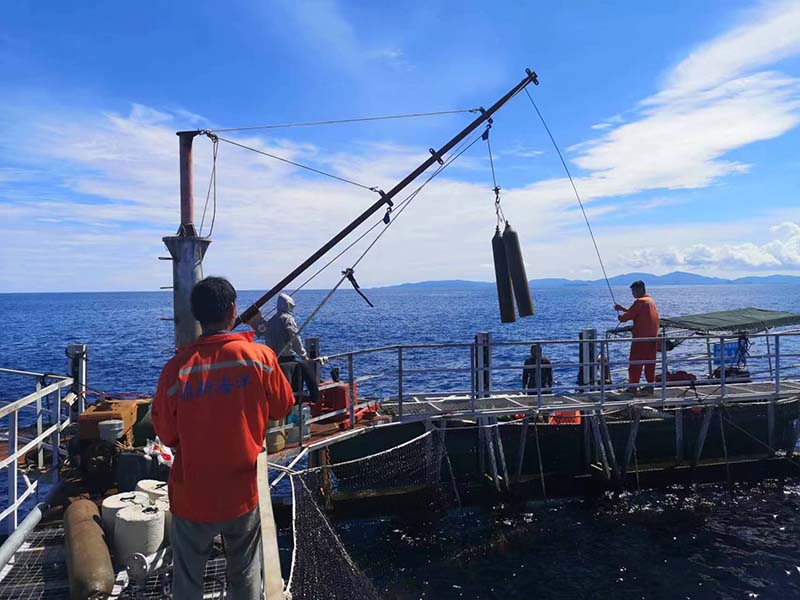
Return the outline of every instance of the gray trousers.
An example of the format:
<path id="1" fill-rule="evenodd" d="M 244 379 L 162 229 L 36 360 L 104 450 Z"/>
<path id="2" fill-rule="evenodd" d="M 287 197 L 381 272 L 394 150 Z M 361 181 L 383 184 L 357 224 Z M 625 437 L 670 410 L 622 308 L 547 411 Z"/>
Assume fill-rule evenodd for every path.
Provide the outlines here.
<path id="1" fill-rule="evenodd" d="M 262 554 L 259 509 L 257 505 L 253 510 L 237 518 L 226 521 L 211 523 L 199 523 L 186 520 L 173 514 L 171 519 L 170 540 L 173 551 L 173 597 L 177 600 L 198 600 L 203 598 L 203 580 L 206 563 L 212 549 L 214 536 L 222 534 L 227 560 L 227 575 L 228 589 L 226 598 L 233 600 L 262 600 Z"/>

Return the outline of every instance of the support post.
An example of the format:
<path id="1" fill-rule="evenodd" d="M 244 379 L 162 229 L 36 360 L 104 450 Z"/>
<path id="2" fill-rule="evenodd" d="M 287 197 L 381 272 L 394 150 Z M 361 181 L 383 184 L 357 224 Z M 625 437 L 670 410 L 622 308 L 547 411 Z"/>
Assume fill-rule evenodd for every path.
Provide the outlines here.
<path id="1" fill-rule="evenodd" d="M 491 397 L 491 334 L 487 332 L 479 332 L 475 337 L 476 359 L 476 378 L 477 396 L 482 398 Z"/>
<path id="2" fill-rule="evenodd" d="M 600 403 L 603 407 L 605 399 L 606 377 L 606 343 L 600 343 L 600 366 L 599 364 L 600 372 Z"/>
<path id="3" fill-rule="evenodd" d="M 317 360 L 321 355 L 320 337 L 308 337 L 305 341 L 305 345 L 310 361 L 311 369 L 317 383 L 321 382 L 321 363 Z"/>
<path id="4" fill-rule="evenodd" d="M 542 374 L 541 361 L 542 351 L 542 347 L 543 346 L 539 345 L 539 349 L 537 353 L 536 362 L 536 373 L 535 373 L 537 388 L 537 409 L 541 409 L 542 403 L 542 381 L 543 383 Z"/>
<path id="5" fill-rule="evenodd" d="M 76 407 L 79 415 L 83 413 L 86 407 L 87 385 L 87 357 L 88 349 L 86 344 L 74 344 L 67 347 L 67 354 L 70 358 L 71 364 L 71 370 L 73 377 L 73 390 L 77 397 Z"/>
<path id="6" fill-rule="evenodd" d="M 511 486 L 510 478 L 509 478 L 507 466 L 504 450 L 499 427 L 496 417 L 492 417 L 493 431 L 494 437 L 496 442 L 502 476 L 505 483 L 506 490 L 510 492 Z"/>
<path id="7" fill-rule="evenodd" d="M 667 386 L 666 388 L 668 369 L 668 360 L 666 344 L 666 338 L 662 329 L 661 344 L 661 395 L 662 405 L 665 404 L 667 397 Z"/>
<path id="8" fill-rule="evenodd" d="M 603 443 L 606 447 L 606 451 L 612 472 L 615 478 L 619 479 L 620 474 L 619 467 L 616 457 L 614 448 L 610 436 L 605 417 L 599 409 L 596 413 L 598 417 L 599 425 Z"/>
<path id="9" fill-rule="evenodd" d="M 348 376 L 349 386 L 348 399 L 349 411 L 350 429 L 353 429 L 355 425 L 355 382 L 353 360 L 353 355 L 348 353 Z"/>
<path id="10" fill-rule="evenodd" d="M 191 312 L 190 296 L 193 285 L 203 278 L 202 262 L 211 239 L 198 237 L 193 222 L 192 148 L 193 139 L 200 132 L 194 131 L 178 132 L 179 140 L 180 184 L 180 207 L 181 221 L 176 235 L 164 237 L 163 241 L 171 255 L 173 267 L 173 312 L 175 347 L 180 347 L 195 341 L 200 334 L 200 327 Z"/>
<path id="11" fill-rule="evenodd" d="M 676 407 L 675 412 L 676 438 L 676 463 L 680 464 L 683 460 L 684 456 L 683 439 L 683 415 L 684 411 L 682 407 Z"/>
<path id="12" fill-rule="evenodd" d="M 639 428 L 641 416 L 641 408 L 637 407 L 633 407 L 633 419 L 630 426 L 629 434 L 625 451 L 623 466 L 623 474 L 627 475 L 631 459 L 633 455 Z"/>
<path id="13" fill-rule="evenodd" d="M 398 377 L 398 394 L 399 416 L 402 420 L 403 416 L 403 350 L 402 346 L 397 346 L 398 357 L 397 355 L 398 363 L 397 371 Z"/>
<path id="14" fill-rule="evenodd" d="M 597 329 L 584 329 L 579 334 L 580 345 L 579 346 L 580 372 L 581 374 L 579 383 L 584 387 L 582 391 L 587 391 L 591 392 L 596 381 L 596 362 L 595 341 L 597 337 Z"/>
<path id="15" fill-rule="evenodd" d="M 725 399 L 726 395 L 726 366 L 725 357 L 724 336 L 720 338 L 720 394 L 722 399 Z"/>
<path id="16" fill-rule="evenodd" d="M 42 435 L 43 428 L 42 399 L 40 396 L 36 401 L 36 421 L 37 439 Z M 37 447 L 37 465 L 38 469 L 42 470 L 44 466 L 44 450 L 41 439 Z M 42 387 L 42 383 L 40 379 L 36 384 L 36 391 L 39 392 Z"/>
<path id="17" fill-rule="evenodd" d="M 202 262 L 210 242 L 208 238 L 171 236 L 162 238 L 172 258 L 173 274 L 173 314 L 175 347 L 177 348 L 193 342 L 200 336 L 201 328 L 191 312 L 190 297 L 193 286 L 203 278 Z"/>
<path id="18" fill-rule="evenodd" d="M 488 452 L 489 464 L 495 488 L 498 493 L 501 492 L 499 478 L 497 462 L 492 439 L 492 432 L 488 426 L 489 424 L 487 419 L 481 419 L 485 430 L 484 439 Z"/>
<path id="19" fill-rule="evenodd" d="M 595 415 L 591 415 L 589 419 L 594 437 L 595 445 L 603 470 L 606 479 L 611 480 L 611 473 L 604 443 L 598 424 L 598 417 Z"/>
<path id="20" fill-rule="evenodd" d="M 198 236 L 193 223 L 193 170 L 192 147 L 194 137 L 200 133 L 197 131 L 183 131 L 177 133 L 179 140 L 180 197 L 180 206 L 181 222 L 178 231 L 178 235 L 183 236 L 194 237 Z"/>
<path id="21" fill-rule="evenodd" d="M 698 464 L 701 457 L 713 413 L 711 407 L 706 407 L 703 420 L 698 437 L 695 452 L 694 461 L 693 465 L 695 466 Z"/>
<path id="22" fill-rule="evenodd" d="M 523 469 L 529 422 L 529 418 L 525 416 L 521 428 L 518 452 L 518 457 L 515 481 L 519 482 L 521 478 Z"/>
<path id="23" fill-rule="evenodd" d="M 60 452 L 61 432 L 61 418 L 62 394 L 61 389 L 58 389 L 56 393 L 56 401 L 54 411 L 55 413 L 54 418 L 56 426 L 55 431 L 53 432 L 51 444 L 53 448 L 52 457 L 52 465 L 56 476 L 58 479 L 58 471 L 60 459 L 59 450 Z"/>
<path id="24" fill-rule="evenodd" d="M 477 349 L 476 351 L 477 341 L 474 341 L 470 346 L 470 365 L 471 373 L 470 371 L 471 381 L 470 404 L 471 413 L 474 415 L 476 408 L 477 386 Z"/>
<path id="25" fill-rule="evenodd" d="M 18 461 L 16 456 L 8 465 L 7 469 L 8 491 L 7 495 L 9 506 L 15 506 L 7 518 L 7 533 L 10 535 L 17 528 L 18 522 L 18 510 L 16 505 L 18 498 Z M 8 456 L 10 457 L 17 453 L 18 445 L 18 411 L 14 410 L 9 416 L 8 439 Z"/>
<path id="26" fill-rule="evenodd" d="M 710 339 L 707 334 L 706 337 L 707 361 L 708 369 L 707 378 L 710 382 L 713 376 L 713 358 Z"/>
<path id="27" fill-rule="evenodd" d="M 780 336 L 776 333 L 774 342 L 775 350 L 775 393 L 777 397 L 781 392 L 781 380 L 780 357 Z"/>

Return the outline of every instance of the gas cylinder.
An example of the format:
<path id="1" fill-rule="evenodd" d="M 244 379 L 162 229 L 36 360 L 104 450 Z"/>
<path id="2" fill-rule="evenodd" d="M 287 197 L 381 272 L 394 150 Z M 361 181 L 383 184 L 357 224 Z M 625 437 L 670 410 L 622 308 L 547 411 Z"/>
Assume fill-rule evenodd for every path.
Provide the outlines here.
<path id="1" fill-rule="evenodd" d="M 503 237 L 498 226 L 492 240 L 492 245 L 497 291 L 501 321 L 504 323 L 511 323 L 516 320 L 514 306 L 512 286 Z"/>
<path id="2" fill-rule="evenodd" d="M 533 302 L 531 296 L 519 239 L 516 231 L 511 228 L 510 224 L 507 221 L 502 237 L 502 241 L 505 248 L 505 255 L 511 280 L 518 313 L 522 317 L 532 316 L 534 312 Z"/>

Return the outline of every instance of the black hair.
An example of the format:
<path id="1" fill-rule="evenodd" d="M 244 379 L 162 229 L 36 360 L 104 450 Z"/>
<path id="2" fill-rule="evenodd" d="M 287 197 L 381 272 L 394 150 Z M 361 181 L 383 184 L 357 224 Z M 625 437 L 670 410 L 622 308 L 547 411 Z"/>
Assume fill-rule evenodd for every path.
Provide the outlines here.
<path id="1" fill-rule="evenodd" d="M 226 318 L 231 306 L 236 302 L 236 290 L 227 279 L 219 277 L 207 277 L 194 285 L 190 297 L 190 301 L 192 313 L 202 326 L 215 325 L 223 322 Z"/>
<path id="2" fill-rule="evenodd" d="M 530 348 L 531 357 L 535 355 L 537 351 L 540 351 L 540 345 L 538 344 L 532 344 Z"/>
<path id="3" fill-rule="evenodd" d="M 639 289 L 644 293 L 646 293 L 646 289 L 645 284 L 642 280 L 635 280 L 630 286 L 631 289 Z"/>

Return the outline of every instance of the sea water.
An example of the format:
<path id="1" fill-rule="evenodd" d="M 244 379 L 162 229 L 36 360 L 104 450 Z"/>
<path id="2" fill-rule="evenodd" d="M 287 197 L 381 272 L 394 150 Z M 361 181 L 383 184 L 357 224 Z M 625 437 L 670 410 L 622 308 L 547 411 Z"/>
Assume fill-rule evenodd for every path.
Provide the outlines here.
<path id="1" fill-rule="evenodd" d="M 730 488 L 720 485 L 636 492 L 593 499 L 558 500 L 511 507 L 500 505 L 454 511 L 433 520 L 386 519 L 352 520 L 336 526 L 354 558 L 388 598 L 800 598 L 800 478 Z M 75 342 L 89 344 L 89 387 L 100 392 L 153 393 L 161 367 L 173 353 L 171 315 L 171 293 L 131 293 L 0 294 L 0 366 L 42 372 L 65 373 L 64 347 Z M 567 286 L 533 291 L 537 316 L 506 325 L 500 323 L 493 289 L 367 289 L 373 309 L 349 289 L 336 294 L 303 333 L 321 338 L 322 354 L 403 343 L 470 342 L 477 331 L 491 331 L 494 340 L 574 339 L 582 328 L 596 328 L 601 334 L 617 324 L 608 290 L 598 286 Z M 650 290 L 663 316 L 751 307 L 800 312 L 800 285 L 663 286 Z M 388 353 L 358 359 L 355 373 L 375 375 L 361 385 L 366 392 L 380 397 L 396 390 L 396 356 Z M 23 377 L 1 376 L 0 401 L 10 401 L 32 391 L 34 382 Z M 324 291 L 303 291 L 297 294 L 299 323 L 325 295 Z M 524 346 L 497 350 L 500 364 L 520 365 L 529 351 Z M 461 375 L 449 373 L 416 384 L 464 388 Z M 575 360 L 575 348 L 546 347 L 545 352 L 557 360 Z M 498 373 L 499 383 L 518 386 L 519 370 Z M 574 369 L 566 366 L 555 374 L 563 385 L 574 383 Z M 632 301 L 628 288 L 614 288 L 617 302 L 627 305 Z M 453 358 L 439 352 L 421 357 L 444 365 Z M 242 292 L 240 308 L 259 297 L 257 292 Z M 782 364 L 800 362 L 789 357 Z"/>

